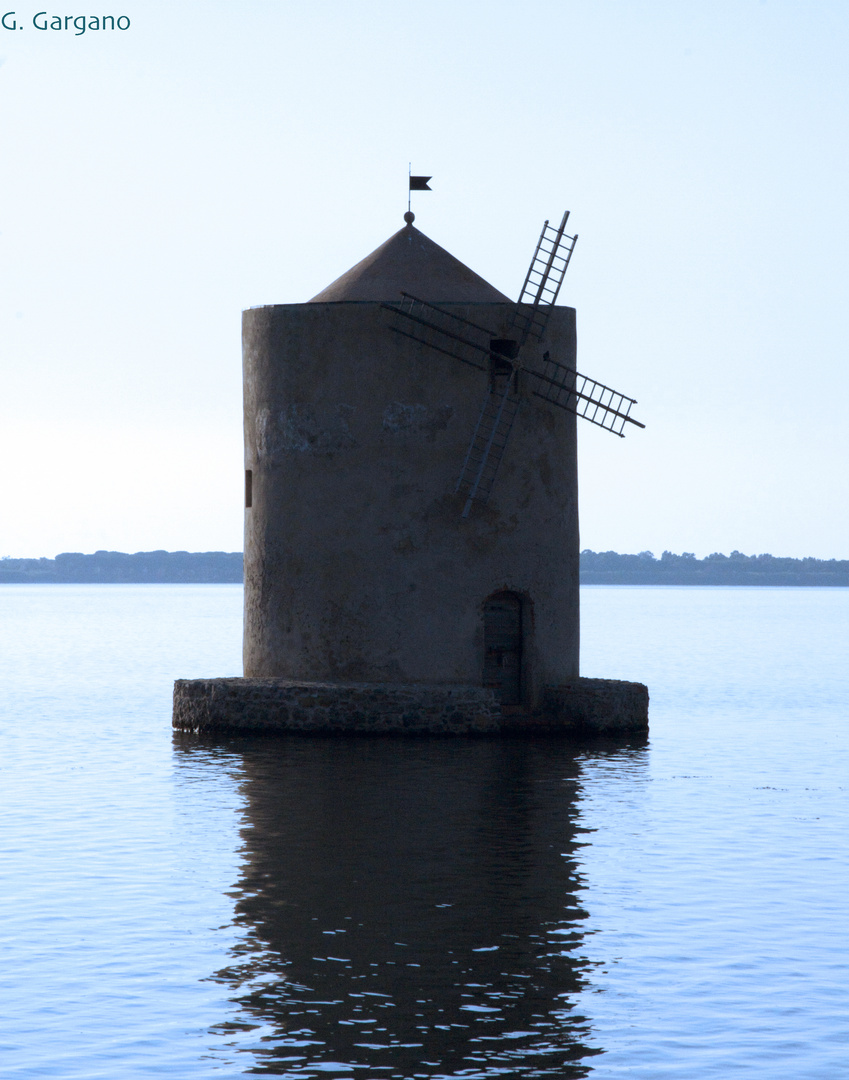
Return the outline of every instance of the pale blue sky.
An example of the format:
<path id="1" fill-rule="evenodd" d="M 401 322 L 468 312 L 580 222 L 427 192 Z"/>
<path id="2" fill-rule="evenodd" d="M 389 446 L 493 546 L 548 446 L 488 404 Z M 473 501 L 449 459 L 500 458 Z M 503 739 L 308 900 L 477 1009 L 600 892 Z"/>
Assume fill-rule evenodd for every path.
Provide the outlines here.
<path id="1" fill-rule="evenodd" d="M 561 300 L 578 308 L 579 369 L 639 399 L 637 414 L 648 426 L 623 440 L 581 424 L 582 546 L 623 551 L 718 551 L 849 558 L 847 371 L 849 3 L 786 0 L 580 0 L 559 2 L 242 2 L 121 0 L 108 11 L 131 18 L 128 31 L 38 31 L 31 24 L 38 5 L 15 10 L 22 31 L 0 31 L 0 215 L 2 379 L 0 453 L 0 555 L 49 555 L 64 550 L 241 549 L 242 509 L 240 310 L 250 305 L 306 300 L 402 226 L 407 168 L 433 176 L 433 192 L 416 198 L 417 226 L 507 294 L 517 295 L 542 221 L 570 209 L 579 240 Z"/>

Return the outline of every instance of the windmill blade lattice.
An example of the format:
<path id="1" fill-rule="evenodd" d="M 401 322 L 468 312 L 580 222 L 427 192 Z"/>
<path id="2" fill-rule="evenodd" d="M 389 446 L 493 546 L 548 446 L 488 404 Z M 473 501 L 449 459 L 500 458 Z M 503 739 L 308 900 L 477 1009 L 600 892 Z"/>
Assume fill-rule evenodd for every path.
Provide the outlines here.
<path id="1" fill-rule="evenodd" d="M 520 401 L 514 390 L 515 377 L 512 370 L 508 376 L 502 377 L 503 385 L 488 389 L 454 492 L 466 496 L 462 517 L 467 517 L 475 500 L 483 505 L 487 501 L 505 449 Z"/>
<path id="2" fill-rule="evenodd" d="M 516 385 L 518 371 L 534 396 L 575 414 L 623 438 L 625 425 L 646 426 L 630 416 L 630 410 L 636 401 L 550 357 L 549 353 L 524 365 L 519 354 L 530 338 L 542 341 L 578 237 L 565 234 L 568 210 L 556 229 L 545 222 L 509 326 L 517 332 L 513 340 L 498 339 L 492 330 L 436 305 L 403 292 L 401 302 L 381 305 L 391 315 L 390 330 L 487 373 L 490 383 L 454 491 L 465 498 L 462 516 L 467 517 L 474 502 L 485 505 L 495 480 L 521 400 Z"/>
<path id="3" fill-rule="evenodd" d="M 388 326 L 393 331 L 461 361 L 482 371 L 488 370 L 492 331 L 436 305 L 419 299 L 402 291 L 403 300 L 396 304 L 381 304 L 382 308 L 398 318 Z"/>
<path id="4" fill-rule="evenodd" d="M 473 502 L 486 503 L 502 458 L 519 404 L 515 391 L 515 367 L 510 357 L 497 351 L 499 344 L 515 354 L 515 343 L 498 341 L 491 330 L 433 304 L 419 299 L 407 293 L 402 293 L 404 300 L 396 305 L 384 304 L 384 308 L 402 319 L 390 324 L 390 329 L 481 370 L 490 372 L 491 384 L 487 390 L 454 492 L 466 496 L 462 517 L 468 516 Z"/>
<path id="5" fill-rule="evenodd" d="M 579 235 L 569 236 L 565 234 L 565 227 L 569 217 L 569 211 L 565 211 L 558 229 L 549 225 L 549 220 L 545 221 L 510 324 L 519 331 L 521 346 L 531 337 L 542 340 L 552 308 L 556 301 Z"/>
<path id="6" fill-rule="evenodd" d="M 630 410 L 636 401 L 554 360 L 546 353 L 543 358 L 542 370 L 529 369 L 526 374 L 539 389 L 531 390 L 534 395 L 571 412 L 623 438 L 625 424 L 630 423 L 642 429 L 646 426 L 630 416 Z"/>

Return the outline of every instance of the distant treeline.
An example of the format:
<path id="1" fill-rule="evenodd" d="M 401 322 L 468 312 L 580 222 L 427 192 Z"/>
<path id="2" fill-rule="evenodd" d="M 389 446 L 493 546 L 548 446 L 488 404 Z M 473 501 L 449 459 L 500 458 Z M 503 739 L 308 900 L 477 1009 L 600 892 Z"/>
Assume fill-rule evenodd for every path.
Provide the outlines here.
<path id="1" fill-rule="evenodd" d="M 93 554 L 63 553 L 52 559 L 0 559 L 0 583 L 240 583 L 243 579 L 243 553 L 210 552 L 200 553 L 156 551 L 130 554 L 100 550 Z"/>
<path id="2" fill-rule="evenodd" d="M 581 584 L 684 585 L 844 586 L 849 586 L 849 560 L 821 560 L 812 558 L 794 559 L 765 554 L 748 556 L 734 550 L 729 556 L 717 553 L 698 560 L 693 553 L 674 554 L 666 550 L 658 559 L 649 550 L 633 555 L 585 550 L 580 553 Z"/>
<path id="3" fill-rule="evenodd" d="M 658 559 L 648 550 L 634 555 L 586 550 L 581 553 L 581 584 L 642 585 L 736 585 L 849 586 L 849 560 L 830 560 L 781 558 L 766 554 L 749 556 L 734 550 L 730 556 L 715 553 L 699 560 L 691 553 L 676 555 L 666 550 Z M 92 554 L 62 553 L 54 559 L 0 559 L 0 584 L 27 583 L 240 583 L 243 579 L 243 557 L 241 552 L 169 552 L 162 550 L 131 554 L 103 551 Z"/>

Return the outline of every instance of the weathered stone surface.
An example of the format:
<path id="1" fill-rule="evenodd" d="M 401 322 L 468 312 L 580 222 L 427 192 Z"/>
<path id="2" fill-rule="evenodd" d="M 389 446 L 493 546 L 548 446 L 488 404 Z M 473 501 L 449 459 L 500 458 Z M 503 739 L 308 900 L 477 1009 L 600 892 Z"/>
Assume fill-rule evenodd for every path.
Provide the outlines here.
<path id="1" fill-rule="evenodd" d="M 519 734 L 610 735 L 622 732 L 645 731 L 648 725 L 648 690 L 643 684 L 611 680 L 578 678 L 567 684 L 545 687 L 539 705 L 533 709 L 516 707 L 502 709 L 493 690 L 470 686 L 445 686 L 362 683 L 333 684 L 296 682 L 272 678 L 225 678 L 217 679 L 178 680 L 174 687 L 173 727 L 194 732 L 248 732 L 318 734 Z"/>
<path id="2" fill-rule="evenodd" d="M 485 660 L 484 605 L 495 593 L 512 592 L 522 601 L 521 700 L 538 702 L 541 686 L 564 683 L 579 675 L 579 559 L 576 416 L 534 397 L 531 383 L 520 381 L 520 404 L 489 501 L 462 518 L 465 497 L 454 492 L 489 383 L 489 374 L 393 331 L 381 303 L 312 303 L 255 308 L 244 313 L 244 383 L 245 467 L 251 477 L 251 505 L 245 509 L 245 571 L 244 674 L 248 677 L 343 683 L 482 685 Z M 528 343 L 522 361 L 542 370 L 546 350 L 572 368 L 576 361 L 575 311 L 559 306 L 551 311 L 544 343 Z M 511 336 L 512 303 L 447 303 L 444 309 L 490 329 L 495 338 Z"/>
<path id="3" fill-rule="evenodd" d="M 644 684 L 627 681 L 592 678 L 578 678 L 569 683 L 546 687 L 543 692 L 541 706 L 536 711 L 548 716 L 556 716 L 560 725 L 604 734 L 632 730 L 647 730 L 648 724 L 649 692 Z"/>

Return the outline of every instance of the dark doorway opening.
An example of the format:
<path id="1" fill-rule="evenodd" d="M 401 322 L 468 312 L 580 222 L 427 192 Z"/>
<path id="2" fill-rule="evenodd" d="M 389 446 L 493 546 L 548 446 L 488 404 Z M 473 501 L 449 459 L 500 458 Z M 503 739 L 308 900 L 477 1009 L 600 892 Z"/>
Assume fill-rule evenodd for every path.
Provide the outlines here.
<path id="1" fill-rule="evenodd" d="M 519 595 L 509 592 L 503 592 L 494 595 L 485 602 L 483 611 L 484 631 L 484 653 L 483 686 L 495 690 L 503 705 L 519 705 L 522 701 L 522 602 Z"/>

